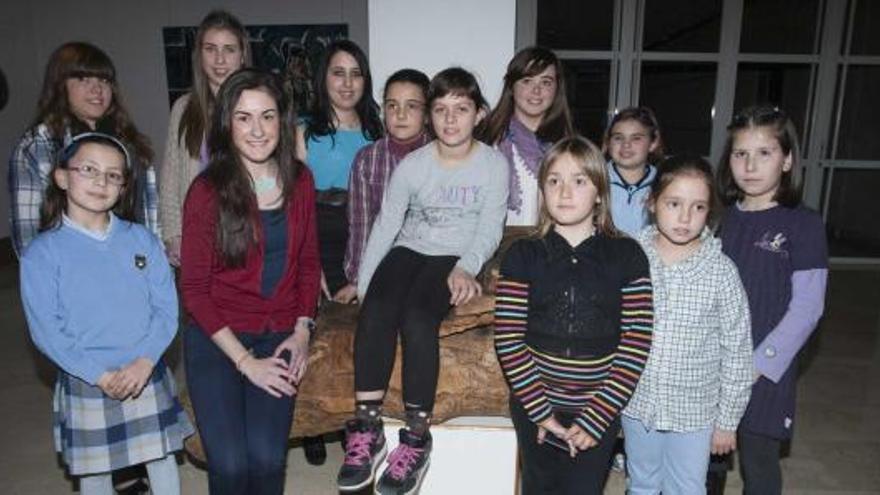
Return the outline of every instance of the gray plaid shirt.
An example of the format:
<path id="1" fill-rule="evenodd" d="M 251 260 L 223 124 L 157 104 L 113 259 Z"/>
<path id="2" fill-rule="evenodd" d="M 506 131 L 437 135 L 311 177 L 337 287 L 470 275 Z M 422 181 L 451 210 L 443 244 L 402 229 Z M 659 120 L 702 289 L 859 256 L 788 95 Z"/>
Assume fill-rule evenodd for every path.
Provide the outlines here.
<path id="1" fill-rule="evenodd" d="M 638 239 L 649 260 L 654 291 L 655 316 L 653 344 L 647 364 L 633 396 L 624 412 L 626 416 L 640 420 L 647 426 L 660 431 L 688 432 L 710 427 L 731 431 L 736 429 L 749 400 L 753 373 L 749 306 L 735 264 L 721 252 L 721 243 L 707 228 L 701 236 L 702 244 L 689 258 L 671 265 L 664 265 L 655 248 L 656 227 L 650 225 L 639 234 Z"/>

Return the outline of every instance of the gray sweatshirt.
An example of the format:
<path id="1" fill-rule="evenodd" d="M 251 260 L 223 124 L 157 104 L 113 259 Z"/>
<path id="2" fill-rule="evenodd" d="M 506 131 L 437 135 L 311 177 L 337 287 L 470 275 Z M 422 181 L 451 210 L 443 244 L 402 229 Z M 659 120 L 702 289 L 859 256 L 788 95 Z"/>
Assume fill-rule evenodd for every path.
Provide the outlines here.
<path id="1" fill-rule="evenodd" d="M 508 185 L 508 166 L 504 155 L 477 141 L 469 157 L 453 167 L 443 165 L 439 160 L 436 144 L 432 142 L 406 156 L 394 171 L 385 194 L 380 212 L 371 231 L 358 276 L 358 296 L 362 301 L 377 266 L 392 247 L 402 246 L 426 255 L 452 255 L 460 258 L 456 265 L 475 276 L 494 252 L 501 239 L 507 207 Z"/>

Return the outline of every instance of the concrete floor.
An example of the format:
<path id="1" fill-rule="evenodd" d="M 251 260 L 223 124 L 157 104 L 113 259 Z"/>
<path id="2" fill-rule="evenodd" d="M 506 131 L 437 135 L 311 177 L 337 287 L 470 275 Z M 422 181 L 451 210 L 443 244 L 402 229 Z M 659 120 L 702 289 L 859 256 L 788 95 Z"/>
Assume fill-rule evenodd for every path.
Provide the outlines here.
<path id="1" fill-rule="evenodd" d="M 841 269 L 832 272 L 830 302 L 818 335 L 811 342 L 803 357 L 803 375 L 800 381 L 798 422 L 790 456 L 783 461 L 786 494 L 857 494 L 880 493 L 880 334 L 880 271 Z M 29 342 L 19 300 L 16 264 L 6 264 L 0 267 L 0 395 L 2 402 L 0 409 L 0 493 L 25 495 L 74 493 L 74 485 L 59 466 L 53 447 L 50 428 L 51 392 L 54 370 Z M 306 465 L 301 448 L 290 449 L 287 494 L 335 494 L 333 481 L 342 457 L 339 442 L 328 444 L 328 462 L 317 468 Z M 181 466 L 183 494 L 207 494 L 206 473 L 184 460 Z M 610 494 L 624 494 L 624 479 L 614 472 L 605 491 Z M 739 493 L 742 486 L 736 473 L 731 473 L 727 493 Z"/>

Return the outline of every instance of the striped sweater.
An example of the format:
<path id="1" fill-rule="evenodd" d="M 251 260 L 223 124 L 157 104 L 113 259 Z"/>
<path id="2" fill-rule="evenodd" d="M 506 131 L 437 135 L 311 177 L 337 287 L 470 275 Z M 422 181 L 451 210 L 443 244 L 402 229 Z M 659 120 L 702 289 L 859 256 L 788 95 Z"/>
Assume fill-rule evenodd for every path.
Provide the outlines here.
<path id="1" fill-rule="evenodd" d="M 624 279 L 617 289 L 620 298 L 619 337 L 616 347 L 610 352 L 570 357 L 548 352 L 528 342 L 529 320 L 537 315 L 530 313 L 530 302 L 534 299 L 535 283 L 543 283 L 541 265 L 545 263 L 558 263 L 552 256 L 534 259 L 520 254 L 520 261 L 530 268 L 519 270 L 508 263 L 502 264 L 502 277 L 497 286 L 495 313 L 495 346 L 501 367 L 516 400 L 520 401 L 532 421 L 540 424 L 556 411 L 575 412 L 574 422 L 597 441 L 620 414 L 632 395 L 646 362 L 651 344 L 653 315 L 652 288 L 646 265 L 640 266 L 645 254 L 638 250 L 642 258 L 637 260 L 638 270 L 619 270 L 621 263 L 610 263 L 609 270 L 636 275 Z M 587 284 L 590 279 L 576 277 L 577 284 Z"/>

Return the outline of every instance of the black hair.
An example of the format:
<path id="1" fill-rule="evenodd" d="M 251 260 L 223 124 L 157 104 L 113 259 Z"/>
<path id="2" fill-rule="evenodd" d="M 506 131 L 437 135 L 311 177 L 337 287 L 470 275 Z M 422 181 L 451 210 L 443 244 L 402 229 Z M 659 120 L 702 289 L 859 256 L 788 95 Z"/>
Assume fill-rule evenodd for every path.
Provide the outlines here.
<path id="1" fill-rule="evenodd" d="M 371 141 L 381 138 L 385 132 L 380 116 L 379 106 L 373 98 L 372 78 L 367 57 L 357 44 L 349 40 L 343 40 L 333 41 L 327 48 L 319 62 L 314 73 L 314 97 L 309 119 L 305 132 L 305 140 L 308 141 L 311 137 L 334 136 L 337 130 L 335 122 L 336 118 L 327 87 L 326 79 L 332 57 L 342 50 L 352 56 L 357 62 L 364 80 L 363 94 L 355 107 L 364 137 Z"/>
<path id="2" fill-rule="evenodd" d="M 409 68 L 404 68 L 393 73 L 386 81 L 383 92 L 383 99 L 387 98 L 388 88 L 395 83 L 409 83 L 415 85 L 421 90 L 426 101 L 427 101 L 430 84 L 430 79 L 422 72 L 418 70 Z"/>

